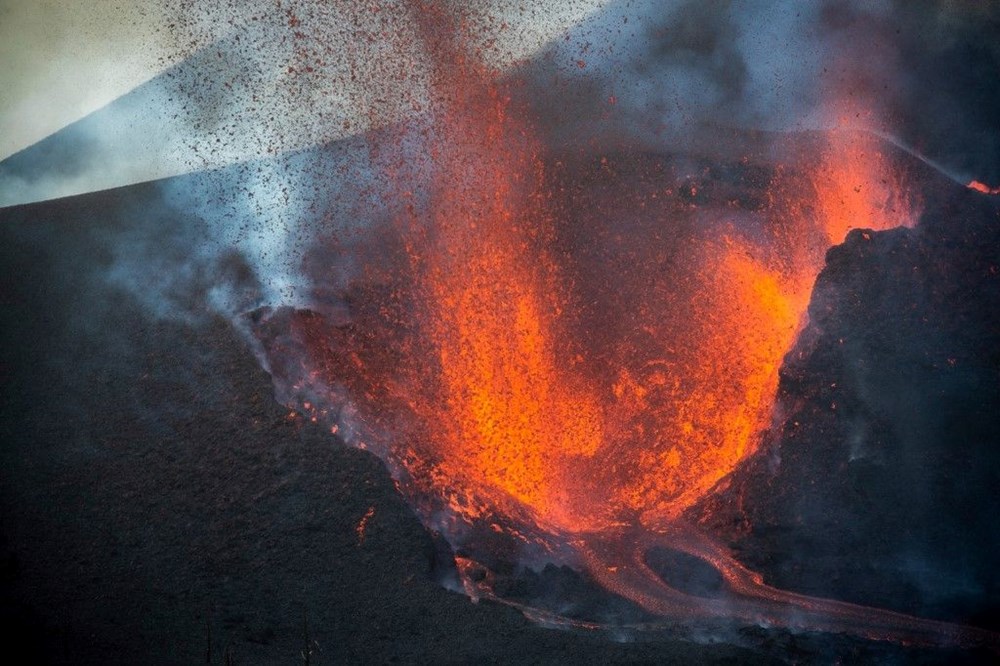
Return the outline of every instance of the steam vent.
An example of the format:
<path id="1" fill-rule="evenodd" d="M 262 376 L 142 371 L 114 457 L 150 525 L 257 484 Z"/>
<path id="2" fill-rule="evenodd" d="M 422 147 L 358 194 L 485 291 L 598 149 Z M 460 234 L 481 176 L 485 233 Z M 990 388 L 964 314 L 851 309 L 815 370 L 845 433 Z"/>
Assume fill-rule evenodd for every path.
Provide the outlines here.
<path id="1" fill-rule="evenodd" d="M 23 0 L 0 9 L 0 378 L 0 578 L 5 646 L 27 664 L 700 663 L 998 663 L 1000 652 L 1000 5 L 991 2 L 595 0 L 539 2 L 423 0 L 279 0 L 40 4 Z"/>

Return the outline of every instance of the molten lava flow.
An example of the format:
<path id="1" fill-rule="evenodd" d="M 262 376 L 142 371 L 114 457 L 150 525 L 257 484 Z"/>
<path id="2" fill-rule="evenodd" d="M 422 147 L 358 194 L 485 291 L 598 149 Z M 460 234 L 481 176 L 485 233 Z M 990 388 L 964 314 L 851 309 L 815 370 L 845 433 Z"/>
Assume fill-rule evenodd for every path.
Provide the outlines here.
<path id="1" fill-rule="evenodd" d="M 888 640 L 908 644 L 933 645 L 942 643 L 967 646 L 986 645 L 998 648 L 998 637 L 991 632 L 828 599 L 821 599 L 776 589 L 763 583 L 762 577 L 738 563 L 724 548 L 681 520 L 660 531 L 627 531 L 581 543 L 580 548 L 589 569 L 601 584 L 658 615 L 680 617 L 710 625 L 713 620 L 736 619 L 748 624 L 855 634 L 873 640 Z M 685 593 L 670 586 L 648 563 L 646 554 L 656 547 L 665 547 L 686 553 L 710 565 L 720 574 L 723 581 L 723 591 L 710 597 Z"/>
<path id="2" fill-rule="evenodd" d="M 597 341 L 580 321 L 579 296 L 565 286 L 570 269 L 555 262 L 545 246 L 557 233 L 538 193 L 545 190 L 545 174 L 529 153 L 516 153 L 531 144 L 523 129 L 514 134 L 504 101 L 477 80 L 464 88 L 483 90 L 486 108 L 473 114 L 453 110 L 442 132 L 451 155 L 437 172 L 441 195 L 432 212 L 433 246 L 421 254 L 417 291 L 425 335 L 435 349 L 438 390 L 416 410 L 435 430 L 436 477 L 441 486 L 473 487 L 484 501 L 495 506 L 514 502 L 529 512 L 541 527 L 565 533 L 594 532 L 637 520 L 651 528 L 676 518 L 755 449 L 760 431 L 768 425 L 781 362 L 800 328 L 812 285 L 829 242 L 839 242 L 857 220 L 876 230 L 911 222 L 912 216 L 893 194 L 887 169 L 866 134 L 833 134 L 808 188 L 799 187 L 798 200 L 782 201 L 770 212 L 787 217 L 777 229 L 746 229 L 732 222 L 678 232 L 673 242 L 683 245 L 687 261 L 682 275 L 659 274 L 631 248 L 625 248 L 630 265 L 612 297 L 629 305 L 624 311 L 604 310 L 606 316 L 631 318 L 634 328 L 610 343 Z M 812 225 L 793 219 L 815 201 Z M 791 197 L 792 187 L 775 181 L 776 192 Z M 559 334 L 571 336 L 572 343 L 559 343 Z"/>
<path id="3" fill-rule="evenodd" d="M 537 245 L 537 235 L 545 234 L 540 211 L 523 206 L 514 192 L 533 183 L 517 183 L 513 174 L 534 172 L 533 165 L 507 159 L 508 138 L 503 127 L 462 128 L 481 132 L 485 139 L 475 152 L 441 169 L 443 199 L 434 210 L 435 245 L 429 250 L 420 274 L 424 332 L 434 344 L 438 363 L 439 401 L 419 408 L 423 415 L 441 426 L 435 436 L 440 438 L 441 472 L 447 483 L 482 488 L 485 495 L 504 495 L 531 509 L 542 522 L 559 527 L 571 522 L 574 503 L 570 480 L 559 475 L 569 458 L 592 456 L 602 436 L 597 402 L 576 387 L 558 358 L 552 329 L 560 307 L 551 262 Z M 502 108 L 484 116 L 502 125 Z M 452 142 L 469 148 L 468 135 Z M 474 172 L 463 171 L 469 163 L 478 165 Z M 452 187 L 472 177 L 468 187 Z"/>
<path id="4" fill-rule="evenodd" d="M 430 345 L 432 371 L 416 378 L 412 393 L 424 397 L 413 406 L 432 440 L 436 490 L 447 496 L 452 488 L 474 489 L 479 498 L 497 507 L 515 503 L 529 511 L 539 523 L 559 528 L 573 523 L 575 504 L 571 480 L 563 475 L 568 459 L 592 456 L 602 437 L 599 405 L 568 372 L 555 343 L 554 326 L 562 306 L 556 267 L 543 248 L 548 234 L 545 212 L 535 197 L 542 176 L 530 136 L 511 121 L 509 95 L 501 88 L 485 84 L 489 74 L 455 47 L 453 33 L 440 29 L 446 18 L 433 12 L 420 18 L 432 50 L 450 65 L 437 72 L 437 109 L 434 186 L 426 244 L 411 251 L 416 285 L 411 290 L 421 338 Z M 451 510 L 473 516 L 478 509 L 451 496 Z"/>
<path id="5" fill-rule="evenodd" d="M 436 200 L 430 212 L 431 239 L 416 260 L 415 303 L 421 314 L 421 335 L 430 342 L 435 358 L 434 388 L 415 409 L 433 434 L 436 484 L 445 487 L 475 488 L 482 501 L 494 506 L 519 505 L 545 530 L 567 533 L 595 532 L 638 519 L 648 526 L 675 518 L 754 449 L 757 432 L 767 424 L 781 358 L 794 339 L 807 299 L 807 283 L 796 267 L 770 266 L 760 250 L 736 228 L 720 240 L 699 233 L 688 239 L 696 268 L 682 288 L 651 282 L 635 299 L 637 325 L 645 334 L 643 341 L 629 337 L 610 351 L 610 363 L 585 340 L 560 344 L 559 334 L 572 336 L 580 329 L 575 308 L 579 296 L 566 289 L 564 271 L 546 247 L 556 233 L 542 202 L 546 176 L 535 161 L 526 129 L 514 126 L 504 97 L 466 65 L 448 71 L 447 84 L 463 91 L 460 108 L 450 105 L 440 115 Z M 452 502 L 452 510 L 475 514 L 478 510 Z"/>

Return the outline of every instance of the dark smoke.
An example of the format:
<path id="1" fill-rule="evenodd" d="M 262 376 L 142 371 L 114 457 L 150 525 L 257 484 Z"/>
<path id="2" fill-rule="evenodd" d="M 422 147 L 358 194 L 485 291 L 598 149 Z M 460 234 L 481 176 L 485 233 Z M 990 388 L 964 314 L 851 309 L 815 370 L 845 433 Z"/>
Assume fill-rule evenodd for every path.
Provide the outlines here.
<path id="1" fill-rule="evenodd" d="M 697 3 L 615 2 L 548 48 L 538 59 L 526 65 L 522 75 L 532 82 L 533 109 L 549 136 L 559 141 L 590 146 L 639 144 L 660 151 L 728 151 L 727 129 L 793 131 L 845 125 L 827 106 L 841 96 L 878 113 L 870 117 L 850 118 L 847 125 L 879 131 L 926 155 L 963 183 L 974 178 L 996 183 L 1000 145 L 995 118 L 1000 117 L 1000 103 L 993 80 L 1000 69 L 1000 51 L 994 38 L 1000 29 L 1000 8 L 964 3 L 873 3 L 828 1 L 820 3 Z"/>

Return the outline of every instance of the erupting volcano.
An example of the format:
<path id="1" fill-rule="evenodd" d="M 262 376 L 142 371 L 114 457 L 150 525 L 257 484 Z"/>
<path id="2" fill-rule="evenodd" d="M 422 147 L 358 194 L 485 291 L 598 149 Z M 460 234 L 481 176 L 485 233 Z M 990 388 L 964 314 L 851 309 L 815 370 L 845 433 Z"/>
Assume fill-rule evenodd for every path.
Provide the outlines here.
<path id="1" fill-rule="evenodd" d="M 57 663 L 216 663 L 278 663 L 289 660 L 613 663 L 770 660 L 850 662 L 995 657 L 1000 648 L 1000 573 L 997 568 L 1000 461 L 1000 88 L 1000 11 L 985 3 L 830 0 L 745 3 L 680 0 L 453 1 L 185 0 L 163 8 L 164 71 L 107 106 L 0 162 L 4 401 L 0 610 L 24 643 Z"/>
<path id="2" fill-rule="evenodd" d="M 403 203 L 382 238 L 387 250 L 348 293 L 349 321 L 336 324 L 308 311 L 274 319 L 259 327 L 280 391 L 289 403 L 384 459 L 426 525 L 442 532 L 458 553 L 463 584 L 468 593 L 502 600 L 476 560 L 483 555 L 534 564 L 566 562 L 663 621 L 746 623 L 840 632 L 910 643 L 996 644 L 988 632 L 776 590 L 743 565 L 684 515 L 757 451 L 772 422 L 780 367 L 805 324 L 811 289 L 828 250 L 856 227 L 864 235 L 917 223 L 922 203 L 880 139 L 849 124 L 821 133 L 763 140 L 743 134 L 743 154 L 700 161 L 580 150 L 555 155 L 539 138 L 515 81 L 504 77 L 476 56 L 463 21 L 433 4 L 412 14 L 432 66 L 428 107 L 419 119 L 385 134 L 376 155 L 393 198 Z M 687 554 L 718 571 L 722 587 L 709 597 L 675 588 L 646 561 L 656 548 Z M 850 100 L 831 99 L 826 106 L 832 119 L 861 117 Z M 521 606 L 525 612 L 548 623 L 575 623 L 548 610 Z M 272 344 L 275 329 L 288 325 L 295 344 Z M 403 164 L 416 159 L 422 185 Z"/>

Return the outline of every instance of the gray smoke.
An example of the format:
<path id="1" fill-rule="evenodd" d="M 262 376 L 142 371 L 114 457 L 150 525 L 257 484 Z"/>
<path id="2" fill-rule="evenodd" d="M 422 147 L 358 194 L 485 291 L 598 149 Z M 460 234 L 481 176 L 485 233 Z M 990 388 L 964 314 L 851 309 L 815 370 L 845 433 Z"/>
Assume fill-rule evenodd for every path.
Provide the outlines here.
<path id="1" fill-rule="evenodd" d="M 619 0 L 553 43 L 540 57 L 525 66 L 520 74 L 532 83 L 529 101 L 547 136 L 558 142 L 599 148 L 626 145 L 667 152 L 712 151 L 731 154 L 741 148 L 728 137 L 735 131 L 791 131 L 848 127 L 878 131 L 932 159 L 963 183 L 974 177 L 996 183 L 1000 175 L 1000 97 L 993 82 L 1000 67 L 1000 6 L 942 2 L 859 2 L 840 0 L 804 3 L 781 0 L 755 3 L 634 0 Z"/>
<path id="2" fill-rule="evenodd" d="M 377 242 L 377 229 L 389 219 L 400 190 L 427 197 L 433 165 L 428 103 L 431 64 L 401 0 L 373 11 L 362 3 L 256 2 L 226 5 L 198 0 L 179 4 L 170 28 L 176 44 L 200 45 L 182 62 L 103 109 L 0 164 L 0 206 L 193 172 L 205 173 L 164 183 L 161 210 L 138 211 L 152 219 L 197 219 L 197 234 L 175 232 L 164 238 L 164 223 L 150 224 L 150 241 L 122 244 L 112 278 L 139 291 L 161 314 L 176 309 L 187 274 L 211 282 L 215 263 L 221 286 L 207 290 L 214 308 L 228 316 L 260 306 L 323 306 L 306 266 L 324 266 L 325 280 L 341 287 L 365 260 L 359 248 Z M 734 157 L 745 130 L 788 131 L 826 127 L 845 122 L 879 130 L 931 155 L 959 178 L 998 178 L 1000 92 L 992 83 L 1000 65 L 1000 47 L 986 36 L 998 26 L 998 10 L 953 3 L 862 2 L 839 0 L 805 3 L 777 0 L 756 3 L 635 0 L 615 0 L 588 16 L 592 2 L 574 14 L 587 17 L 508 74 L 529 85 L 515 86 L 543 143 L 557 151 L 570 144 L 594 151 L 621 145 L 665 152 L 709 152 Z M 524 28 L 575 9 L 517 12 L 511 3 L 477 3 L 475 12 L 500 19 L 480 23 L 486 58 L 501 61 L 529 53 Z M 238 288 L 230 285 L 232 257 L 238 256 L 254 279 Z M 843 99 L 873 113 L 844 120 L 832 113 Z M 175 239 L 186 239 L 174 253 L 160 252 Z M 158 265 L 153 282 L 143 267 Z M 504 27 L 521 15 L 522 25 Z"/>

